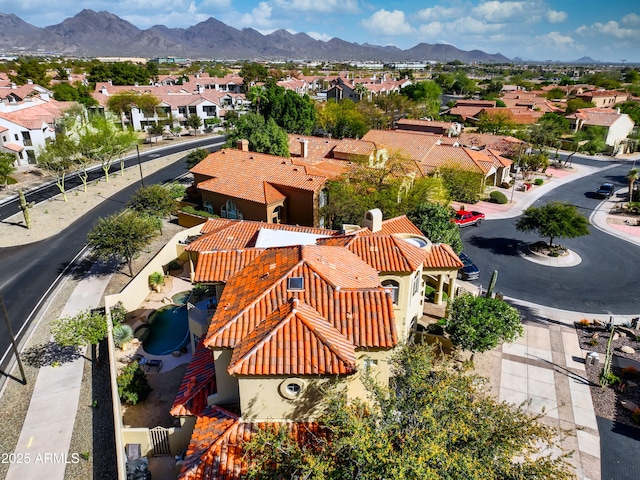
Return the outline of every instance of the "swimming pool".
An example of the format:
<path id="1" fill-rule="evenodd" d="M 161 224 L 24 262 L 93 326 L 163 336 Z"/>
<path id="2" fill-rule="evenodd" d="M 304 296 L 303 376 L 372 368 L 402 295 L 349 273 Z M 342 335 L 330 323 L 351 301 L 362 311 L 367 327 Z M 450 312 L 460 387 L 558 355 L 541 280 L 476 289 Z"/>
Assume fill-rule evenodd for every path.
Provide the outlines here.
<path id="1" fill-rule="evenodd" d="M 141 340 L 145 352 L 152 355 L 167 355 L 187 345 L 189 341 L 189 334 L 188 317 L 186 305 L 180 306 L 170 305 L 157 310 L 149 318 L 148 323 L 137 328 L 134 335 Z"/>
<path id="2" fill-rule="evenodd" d="M 176 294 L 171 297 L 172 302 L 177 305 L 186 305 L 187 302 L 191 294 L 191 290 L 182 292 Z"/>

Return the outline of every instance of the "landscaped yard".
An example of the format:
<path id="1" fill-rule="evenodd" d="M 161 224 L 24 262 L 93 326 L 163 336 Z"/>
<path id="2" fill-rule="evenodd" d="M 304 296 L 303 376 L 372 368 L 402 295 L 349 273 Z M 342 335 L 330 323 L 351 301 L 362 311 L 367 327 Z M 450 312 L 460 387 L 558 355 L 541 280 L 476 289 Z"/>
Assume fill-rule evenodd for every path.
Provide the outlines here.
<path id="1" fill-rule="evenodd" d="M 592 399 L 596 415 L 627 425 L 635 426 L 640 429 L 640 424 L 632 419 L 632 415 L 640 403 L 640 352 L 640 330 L 615 327 L 611 347 L 613 354 L 611 365 L 611 372 L 621 380 L 603 388 L 600 385 L 599 376 L 604 364 L 606 351 L 611 332 L 606 325 L 590 323 L 589 325 L 578 323 L 576 327 L 579 341 L 582 349 L 589 352 L 597 352 L 599 356 L 599 361 L 597 365 L 591 365 L 587 362 L 587 377 L 591 384 Z M 625 352 L 628 348 L 633 349 L 635 353 Z"/>

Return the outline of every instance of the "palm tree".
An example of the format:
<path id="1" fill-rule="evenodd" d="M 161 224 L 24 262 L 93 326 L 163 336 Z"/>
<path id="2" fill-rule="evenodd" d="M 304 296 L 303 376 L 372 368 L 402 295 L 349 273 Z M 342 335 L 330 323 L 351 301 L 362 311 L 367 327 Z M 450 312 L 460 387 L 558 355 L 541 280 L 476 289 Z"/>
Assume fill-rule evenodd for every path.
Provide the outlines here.
<path id="1" fill-rule="evenodd" d="M 368 96 L 369 92 L 369 91 L 365 85 L 361 83 L 357 83 L 353 89 L 355 94 L 357 95 L 359 100 L 362 100 L 364 96 Z"/>
<path id="2" fill-rule="evenodd" d="M 626 177 L 628 181 L 629 187 L 629 201 L 633 201 L 633 197 L 632 195 L 634 183 L 639 179 L 640 175 L 640 169 L 636 168 L 632 168 L 628 173 Z"/>
<path id="3" fill-rule="evenodd" d="M 251 86 L 247 95 L 248 100 L 254 104 L 256 109 L 256 113 L 260 114 L 260 105 L 261 101 L 267 101 L 267 97 L 265 89 L 261 86 Z"/>

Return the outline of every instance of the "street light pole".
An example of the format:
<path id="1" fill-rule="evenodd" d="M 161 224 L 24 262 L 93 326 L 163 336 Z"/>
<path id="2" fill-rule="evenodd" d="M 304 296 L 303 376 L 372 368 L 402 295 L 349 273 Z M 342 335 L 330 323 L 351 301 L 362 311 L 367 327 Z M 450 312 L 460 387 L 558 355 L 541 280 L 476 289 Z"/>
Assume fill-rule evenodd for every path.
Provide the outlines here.
<path id="1" fill-rule="evenodd" d="M 16 341 L 9 319 L 5 304 L 2 296 L 0 293 L 0 305 L 1 305 L 7 328 L 18 364 L 22 378 L 23 385 L 26 385 L 27 381 L 22 362 L 20 356 Z"/>
<path id="2" fill-rule="evenodd" d="M 140 172 L 141 182 L 142 187 L 144 187 L 144 181 L 143 174 L 140 157 L 139 148 L 138 144 L 136 144 L 137 158 L 138 163 Z"/>

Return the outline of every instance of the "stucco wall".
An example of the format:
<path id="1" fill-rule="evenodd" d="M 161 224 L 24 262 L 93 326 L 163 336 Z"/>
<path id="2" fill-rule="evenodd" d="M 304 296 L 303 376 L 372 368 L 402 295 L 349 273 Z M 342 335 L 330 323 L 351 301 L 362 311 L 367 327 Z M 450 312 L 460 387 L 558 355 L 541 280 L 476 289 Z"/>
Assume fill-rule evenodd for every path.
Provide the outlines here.
<path id="1" fill-rule="evenodd" d="M 366 351 L 360 350 L 356 351 L 356 359 L 358 372 L 348 378 L 348 394 L 349 398 L 359 398 L 363 400 L 367 399 L 367 392 L 362 382 L 362 372 L 368 367 L 372 376 L 382 385 L 387 386 L 391 375 L 390 370 L 389 358 L 392 354 L 392 350 L 375 350 L 371 349 Z"/>

